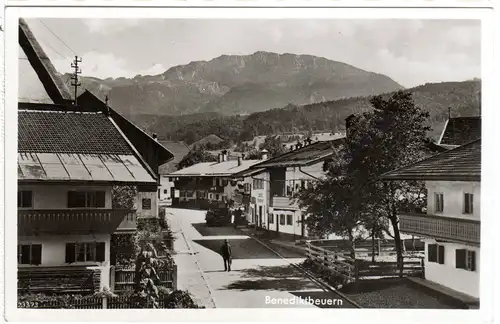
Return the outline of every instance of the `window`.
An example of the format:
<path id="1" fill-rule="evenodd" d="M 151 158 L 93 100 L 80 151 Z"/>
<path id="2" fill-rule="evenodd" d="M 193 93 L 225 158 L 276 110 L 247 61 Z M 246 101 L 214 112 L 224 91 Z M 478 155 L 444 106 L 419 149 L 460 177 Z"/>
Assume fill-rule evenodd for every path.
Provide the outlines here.
<path id="1" fill-rule="evenodd" d="M 68 198 L 67 202 L 68 208 L 105 208 L 105 191 L 68 191 Z"/>
<path id="2" fill-rule="evenodd" d="M 457 249 L 456 252 L 456 268 L 458 269 L 462 269 L 471 271 L 475 271 L 476 269 L 476 255 L 475 251 L 463 249 Z"/>
<path id="3" fill-rule="evenodd" d="M 285 225 L 285 216 L 284 214 L 280 214 L 280 218 L 279 222 L 280 220 L 280 225 Z"/>
<path id="4" fill-rule="evenodd" d="M 444 208 L 444 197 L 443 193 L 435 193 L 435 211 L 436 213 L 440 213 L 443 212 Z"/>
<path id="5" fill-rule="evenodd" d="M 274 214 L 270 213 L 269 212 L 268 218 L 269 216 L 269 224 L 273 224 L 274 222 Z"/>
<path id="6" fill-rule="evenodd" d="M 218 202 L 219 198 L 219 194 L 216 194 L 215 196 L 215 200 L 217 200 Z"/>
<path id="7" fill-rule="evenodd" d="M 41 259 L 42 245 L 40 244 L 30 244 L 26 245 L 18 245 L 18 264 L 39 265 L 41 264 Z"/>
<path id="8" fill-rule="evenodd" d="M 473 194 L 471 193 L 465 193 L 464 196 L 464 209 L 463 213 L 466 214 L 473 214 Z"/>
<path id="9" fill-rule="evenodd" d="M 151 199 L 149 198 L 143 198 L 142 201 L 142 209 L 145 210 L 151 210 Z"/>
<path id="10" fill-rule="evenodd" d="M 251 190 L 251 184 L 249 183 L 245 183 L 244 186 L 244 191 L 246 192 L 250 192 Z"/>
<path id="11" fill-rule="evenodd" d="M 18 207 L 21 208 L 32 208 L 33 206 L 33 195 L 32 191 L 22 190 L 20 191 L 18 191 Z"/>
<path id="12" fill-rule="evenodd" d="M 164 189 L 164 194 L 168 194 L 168 189 Z"/>
<path id="13" fill-rule="evenodd" d="M 264 183 L 263 179 L 253 179 L 253 188 L 256 189 L 263 189 L 264 187 Z"/>
<path id="14" fill-rule="evenodd" d="M 286 224 L 289 225 L 293 225 L 293 215 L 291 214 L 287 214 L 286 217 Z"/>
<path id="15" fill-rule="evenodd" d="M 431 262 L 435 263 L 444 264 L 444 258 L 445 254 L 444 245 L 430 244 L 428 246 L 428 261 Z"/>
<path id="16" fill-rule="evenodd" d="M 89 242 L 87 243 L 66 243 L 66 256 L 65 261 L 66 263 L 81 262 L 105 262 L 105 242 Z"/>

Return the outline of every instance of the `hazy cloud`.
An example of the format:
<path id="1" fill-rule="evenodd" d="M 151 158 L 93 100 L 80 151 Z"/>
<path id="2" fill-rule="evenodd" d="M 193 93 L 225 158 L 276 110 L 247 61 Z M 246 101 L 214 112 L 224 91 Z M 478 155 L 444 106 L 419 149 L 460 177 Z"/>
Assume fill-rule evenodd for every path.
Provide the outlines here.
<path id="1" fill-rule="evenodd" d="M 481 39 L 480 20 L 419 20 L 397 19 L 364 20 L 332 19 L 313 20 L 285 19 L 262 20 L 252 19 L 69 19 L 44 19 L 45 23 L 82 56 L 85 62 L 82 66 L 85 74 L 99 77 L 134 76 L 138 74 L 158 74 L 173 66 L 200 60 L 209 60 L 224 54 L 249 54 L 259 51 L 283 53 L 310 54 L 353 65 L 360 68 L 387 75 L 403 85 L 408 87 L 429 82 L 464 80 L 480 76 Z M 61 43 L 35 20 L 30 20 L 35 35 L 39 35 L 58 51 L 68 52 Z M 49 50 L 48 54 L 54 59 L 63 59 Z M 70 63 L 60 63 L 62 69 Z"/>

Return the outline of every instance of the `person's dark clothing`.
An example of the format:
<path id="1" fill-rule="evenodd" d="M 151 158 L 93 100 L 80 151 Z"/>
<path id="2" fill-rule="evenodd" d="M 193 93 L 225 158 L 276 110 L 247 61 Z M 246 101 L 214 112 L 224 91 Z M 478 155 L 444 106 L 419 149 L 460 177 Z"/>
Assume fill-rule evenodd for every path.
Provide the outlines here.
<path id="1" fill-rule="evenodd" d="M 231 271 L 231 258 L 232 254 L 231 247 L 227 242 L 223 244 L 221 248 L 221 254 L 224 260 L 224 267 L 225 271 Z"/>

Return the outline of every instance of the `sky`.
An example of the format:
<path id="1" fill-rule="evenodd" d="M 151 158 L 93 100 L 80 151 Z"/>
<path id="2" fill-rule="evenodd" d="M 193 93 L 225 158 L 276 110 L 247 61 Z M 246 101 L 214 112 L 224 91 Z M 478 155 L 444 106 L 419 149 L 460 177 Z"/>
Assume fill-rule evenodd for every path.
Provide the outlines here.
<path id="1" fill-rule="evenodd" d="M 245 55 L 260 51 L 281 53 L 308 54 L 346 63 L 362 69 L 387 75 L 405 87 L 411 87 L 429 82 L 462 81 L 481 76 L 481 24 L 479 20 L 437 20 L 389 19 L 383 20 L 323 19 L 271 19 L 267 20 L 245 19 L 44 19 L 27 19 L 28 24 L 59 72 L 71 72 L 70 63 L 76 53 L 84 59 L 81 64 L 83 75 L 101 78 L 133 77 L 137 75 L 159 75 L 172 66 L 187 64 L 192 61 L 210 60 L 224 54 Z"/>

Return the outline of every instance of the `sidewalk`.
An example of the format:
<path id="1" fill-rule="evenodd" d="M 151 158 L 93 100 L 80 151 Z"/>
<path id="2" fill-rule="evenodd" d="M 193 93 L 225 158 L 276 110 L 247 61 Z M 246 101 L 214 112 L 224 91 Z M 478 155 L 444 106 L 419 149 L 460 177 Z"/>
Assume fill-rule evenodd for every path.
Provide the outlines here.
<path id="1" fill-rule="evenodd" d="M 209 287 L 198 264 L 196 253 L 192 248 L 183 233 L 181 222 L 167 213 L 167 218 L 169 221 L 175 238 L 174 245 L 174 250 L 176 254 L 173 256 L 176 263 L 178 271 L 177 284 L 177 288 L 181 290 L 187 290 L 193 297 L 198 304 L 206 307 L 207 308 L 215 308 L 215 304 Z"/>

